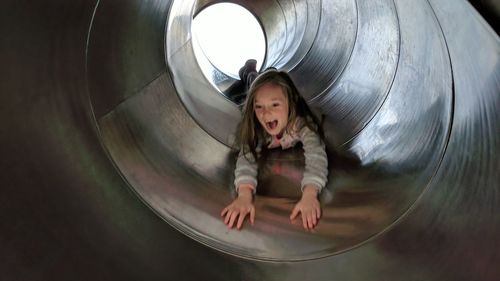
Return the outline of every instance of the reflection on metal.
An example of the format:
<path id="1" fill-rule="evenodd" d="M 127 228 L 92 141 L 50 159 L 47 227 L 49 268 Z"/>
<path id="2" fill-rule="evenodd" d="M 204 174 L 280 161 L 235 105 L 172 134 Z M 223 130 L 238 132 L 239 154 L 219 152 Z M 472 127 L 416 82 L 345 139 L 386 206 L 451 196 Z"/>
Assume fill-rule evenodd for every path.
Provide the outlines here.
<path id="1" fill-rule="evenodd" d="M 194 13 L 215 1 L 126 0 L 121 2 L 76 0 L 69 5 L 44 10 L 41 28 L 33 29 L 21 24 L 32 19 L 17 3 L 16 13 L 0 17 L 10 27 L 6 36 L 15 48 L 4 60 L 14 76 L 2 75 L 2 84 L 9 96 L 1 113 L 10 135 L 2 139 L 2 147 L 33 149 L 28 140 L 39 140 L 39 157 L 34 156 L 21 163 L 15 149 L 6 149 L 6 171 L 21 182 L 15 191 L 7 182 L 6 195 L 14 198 L 0 206 L 13 216 L 0 232 L 11 243 L 2 251 L 24 257 L 16 264 L 26 272 L 49 272 L 51 265 L 30 266 L 32 252 L 42 255 L 45 248 L 30 245 L 31 224 L 46 230 L 39 238 L 49 250 L 69 246 L 71 250 L 57 250 L 52 257 L 83 272 L 91 279 L 130 279 L 248 280 L 499 280 L 500 194 L 500 114 L 500 39 L 467 2 L 454 0 L 302 1 L 233 1 L 252 11 L 261 21 L 267 36 L 267 65 L 288 70 L 316 111 L 323 115 L 330 161 L 330 178 L 323 200 L 323 217 L 317 229 L 309 234 L 287 220 L 297 194 L 282 185 L 272 193 L 277 177 L 285 176 L 292 187 L 301 163 L 300 152 L 274 155 L 262 175 L 264 188 L 256 200 L 257 222 L 241 231 L 227 231 L 219 216 L 220 211 L 231 199 L 231 179 L 234 162 L 230 147 L 240 110 L 205 79 L 193 55 L 190 26 Z M 128 194 L 125 181 L 157 215 L 194 240 L 190 240 L 169 229 Z M 105 274 L 102 266 L 83 259 L 102 256 L 123 274 Z M 17 206 L 37 206 L 37 212 L 20 212 Z M 37 30 L 42 35 L 29 37 L 36 44 L 26 44 L 24 37 Z M 275 163 L 284 169 L 273 176 Z M 22 114 L 15 111 L 19 104 L 26 105 Z M 40 56 L 26 56 L 36 47 Z M 22 178 L 26 173 L 34 177 L 33 182 Z M 188 262 L 196 271 L 183 269 Z M 74 255 L 76 251 L 86 255 L 80 259 Z M 111 169 L 107 154 L 117 169 Z M 195 240 L 210 247 L 199 247 Z"/>

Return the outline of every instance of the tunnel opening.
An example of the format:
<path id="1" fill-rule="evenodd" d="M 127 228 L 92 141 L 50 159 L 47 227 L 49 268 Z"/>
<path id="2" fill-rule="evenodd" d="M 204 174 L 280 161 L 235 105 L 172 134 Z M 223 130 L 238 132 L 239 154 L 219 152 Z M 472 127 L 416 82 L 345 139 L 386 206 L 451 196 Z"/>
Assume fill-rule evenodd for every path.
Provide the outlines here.
<path id="1" fill-rule="evenodd" d="M 257 19 L 252 13 L 242 6 L 234 3 L 217 3 L 205 7 L 194 16 L 192 24 L 193 42 L 194 52 L 199 64 L 205 76 L 211 81 L 216 80 L 210 67 L 204 67 L 204 62 L 206 61 L 223 73 L 234 79 L 240 80 L 239 70 L 249 58 L 256 60 L 256 69 L 259 70 L 263 64 L 265 57 L 265 37 L 261 26 Z"/>

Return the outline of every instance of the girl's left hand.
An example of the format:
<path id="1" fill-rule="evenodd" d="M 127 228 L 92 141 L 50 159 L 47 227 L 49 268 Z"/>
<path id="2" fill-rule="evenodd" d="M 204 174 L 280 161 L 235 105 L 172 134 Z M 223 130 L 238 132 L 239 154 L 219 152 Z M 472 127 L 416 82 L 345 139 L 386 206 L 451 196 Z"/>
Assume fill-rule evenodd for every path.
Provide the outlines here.
<path id="1" fill-rule="evenodd" d="M 303 226 L 305 230 L 310 230 L 314 229 L 318 222 L 320 218 L 321 214 L 321 208 L 319 202 L 317 198 L 318 190 L 315 186 L 306 186 L 304 189 L 301 200 L 296 204 L 290 216 L 290 220 L 294 220 L 300 212 L 302 217 Z"/>

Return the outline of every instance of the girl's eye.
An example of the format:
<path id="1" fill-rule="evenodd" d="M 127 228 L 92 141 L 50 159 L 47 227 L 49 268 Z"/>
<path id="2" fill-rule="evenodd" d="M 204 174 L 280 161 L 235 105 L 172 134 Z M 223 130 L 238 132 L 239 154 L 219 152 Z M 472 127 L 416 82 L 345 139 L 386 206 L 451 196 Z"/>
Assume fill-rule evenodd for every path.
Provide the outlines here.
<path id="1" fill-rule="evenodd" d="M 273 103 L 273 105 L 272 103 L 273 107 L 277 107 L 280 106 L 280 103 Z"/>
<path id="2" fill-rule="evenodd" d="M 260 105 L 255 105 L 255 109 L 257 110 L 258 109 L 262 109 L 262 106 Z"/>

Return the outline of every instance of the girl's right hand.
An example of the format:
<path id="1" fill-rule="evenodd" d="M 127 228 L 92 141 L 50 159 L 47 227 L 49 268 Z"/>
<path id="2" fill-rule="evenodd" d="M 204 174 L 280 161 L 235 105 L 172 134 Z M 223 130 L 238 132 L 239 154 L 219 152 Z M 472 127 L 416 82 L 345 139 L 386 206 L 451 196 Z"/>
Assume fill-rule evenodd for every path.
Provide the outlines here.
<path id="1" fill-rule="evenodd" d="M 250 217 L 250 221 L 253 226 L 255 218 L 255 208 L 252 202 L 253 191 L 253 187 L 247 188 L 241 185 L 239 188 L 239 193 L 238 197 L 232 203 L 222 210 L 221 215 L 224 219 L 224 223 L 229 227 L 227 228 L 232 228 L 238 217 L 236 225 L 237 229 L 241 229 L 241 227 L 245 218 L 249 213 Z"/>

